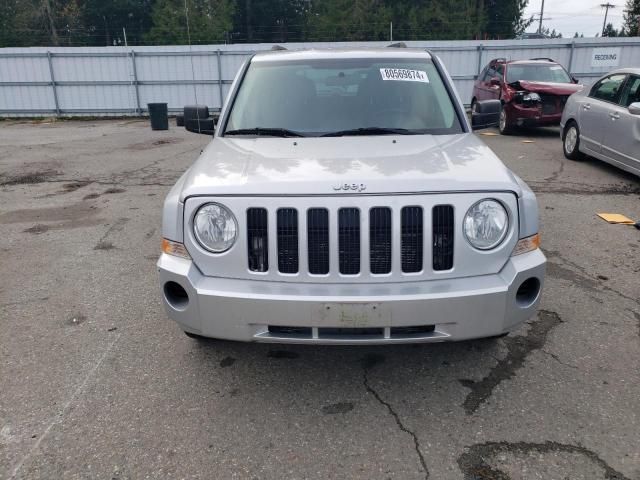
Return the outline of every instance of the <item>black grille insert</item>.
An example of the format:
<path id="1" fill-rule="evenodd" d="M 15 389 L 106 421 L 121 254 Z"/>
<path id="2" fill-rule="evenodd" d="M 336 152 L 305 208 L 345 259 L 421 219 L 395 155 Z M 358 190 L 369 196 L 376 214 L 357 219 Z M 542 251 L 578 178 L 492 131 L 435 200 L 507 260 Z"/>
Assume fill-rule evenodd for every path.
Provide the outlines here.
<path id="1" fill-rule="evenodd" d="M 268 326 L 268 333 L 278 336 L 294 337 L 303 338 L 310 338 L 312 335 L 312 327 L 304 327 L 282 326 Z"/>
<path id="2" fill-rule="evenodd" d="M 278 270 L 282 273 L 294 274 L 298 272 L 299 257 L 298 246 L 298 213 L 296 209 L 290 208 L 282 208 L 277 210 L 277 239 L 278 261 Z"/>
<path id="3" fill-rule="evenodd" d="M 340 208 L 338 216 L 339 264 L 339 270 L 341 274 L 350 275 L 358 274 L 360 271 L 360 211 L 356 208 Z"/>
<path id="4" fill-rule="evenodd" d="M 248 258 L 249 268 L 251 271 L 262 272 L 268 271 L 268 229 L 267 210 L 263 208 L 251 208 L 247 210 L 247 228 Z"/>
<path id="5" fill-rule="evenodd" d="M 318 328 L 318 338 L 343 337 L 354 337 L 358 336 L 363 337 L 384 337 L 384 328 L 374 328 L 376 327 L 368 328 L 332 327 L 325 327 L 321 328 Z"/>
<path id="6" fill-rule="evenodd" d="M 376 207 L 369 210 L 370 258 L 370 270 L 372 274 L 386 274 L 391 272 L 391 260 L 392 256 L 391 241 L 391 209 L 386 207 Z"/>
<path id="7" fill-rule="evenodd" d="M 409 273 L 420 272 L 423 268 L 423 207 L 413 206 L 401 208 L 401 256 L 402 272 Z"/>
<path id="8" fill-rule="evenodd" d="M 390 327 L 390 333 L 391 337 L 420 336 L 432 333 L 436 330 L 434 325 L 423 325 L 421 326 L 399 327 Z"/>
<path id="9" fill-rule="evenodd" d="M 454 211 L 452 205 L 440 205 L 433 207 L 432 211 L 433 251 L 433 269 L 437 271 L 448 270 L 453 267 L 454 235 Z"/>
<path id="10" fill-rule="evenodd" d="M 329 273 L 329 214 L 327 209 L 321 208 L 312 208 L 307 211 L 308 262 L 309 273 L 313 274 L 322 275 Z"/>

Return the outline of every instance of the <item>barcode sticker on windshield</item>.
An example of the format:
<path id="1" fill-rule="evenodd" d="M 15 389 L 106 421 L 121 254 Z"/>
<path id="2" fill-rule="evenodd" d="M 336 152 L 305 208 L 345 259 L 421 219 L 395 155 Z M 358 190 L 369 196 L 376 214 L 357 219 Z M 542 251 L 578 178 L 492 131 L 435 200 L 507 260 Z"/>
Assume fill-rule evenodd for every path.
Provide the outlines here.
<path id="1" fill-rule="evenodd" d="M 381 76 L 383 80 L 408 81 L 430 83 L 426 72 L 419 70 L 392 68 L 380 68 Z"/>

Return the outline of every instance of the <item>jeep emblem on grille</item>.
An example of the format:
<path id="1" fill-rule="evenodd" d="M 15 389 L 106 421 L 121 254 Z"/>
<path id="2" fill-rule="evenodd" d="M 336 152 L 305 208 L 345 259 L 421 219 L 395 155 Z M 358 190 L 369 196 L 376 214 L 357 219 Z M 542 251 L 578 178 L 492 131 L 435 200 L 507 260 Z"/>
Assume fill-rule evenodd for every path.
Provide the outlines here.
<path id="1" fill-rule="evenodd" d="M 334 185 L 333 188 L 336 191 L 354 191 L 361 192 L 365 190 L 366 190 L 366 185 L 362 183 L 358 184 L 356 183 L 348 184 L 350 183 L 346 183 L 342 184 Z"/>

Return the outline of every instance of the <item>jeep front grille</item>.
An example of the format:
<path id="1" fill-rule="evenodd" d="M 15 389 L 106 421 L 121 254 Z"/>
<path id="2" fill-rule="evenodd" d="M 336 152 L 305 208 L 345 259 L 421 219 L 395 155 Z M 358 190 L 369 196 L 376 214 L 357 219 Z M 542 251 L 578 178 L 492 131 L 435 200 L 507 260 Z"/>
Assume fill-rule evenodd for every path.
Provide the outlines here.
<path id="1" fill-rule="evenodd" d="M 420 273 L 424 267 L 425 234 L 431 243 L 432 265 L 434 271 L 449 270 L 453 268 L 454 237 L 455 233 L 454 210 L 451 205 L 436 205 L 431 212 L 431 233 L 425 232 L 423 207 L 417 206 L 402 207 L 395 221 L 393 210 L 387 207 L 373 207 L 362 212 L 359 208 L 340 208 L 330 211 L 325 208 L 310 208 L 300 214 L 296 208 L 278 208 L 275 214 L 275 238 L 270 238 L 268 212 L 265 208 L 248 208 L 247 214 L 248 267 L 251 272 L 267 272 L 269 268 L 268 253 L 272 241 L 276 244 L 272 254 L 277 255 L 277 268 L 280 273 L 289 274 L 306 273 L 313 275 L 328 275 L 334 267 L 343 275 L 357 275 L 361 273 L 361 260 L 363 248 L 369 254 L 364 257 L 364 267 L 371 275 L 384 275 L 400 269 L 405 274 Z M 368 221 L 368 229 L 362 230 L 363 214 Z M 398 239 L 394 242 L 394 221 L 399 223 L 396 228 Z M 301 215 L 307 225 L 301 225 L 299 220 Z"/>

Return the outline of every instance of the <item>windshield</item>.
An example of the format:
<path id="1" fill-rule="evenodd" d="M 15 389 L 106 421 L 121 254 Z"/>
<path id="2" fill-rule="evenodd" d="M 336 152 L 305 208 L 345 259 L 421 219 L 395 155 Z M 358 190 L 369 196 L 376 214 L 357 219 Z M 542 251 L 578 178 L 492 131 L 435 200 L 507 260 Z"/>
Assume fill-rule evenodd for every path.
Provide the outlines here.
<path id="1" fill-rule="evenodd" d="M 429 59 L 380 59 L 366 58 L 271 62 L 254 62 L 248 67 L 233 104 L 224 134 L 270 135 L 285 132 L 291 135 L 318 136 L 330 134 L 338 135 L 425 134 L 446 134 L 463 132 L 452 101 L 436 68 Z"/>
<path id="2" fill-rule="evenodd" d="M 511 64 L 507 66 L 507 84 L 521 80 L 544 82 L 563 83 L 571 83 L 572 79 L 566 71 L 561 65 L 553 64 Z"/>

